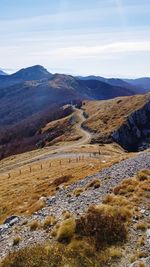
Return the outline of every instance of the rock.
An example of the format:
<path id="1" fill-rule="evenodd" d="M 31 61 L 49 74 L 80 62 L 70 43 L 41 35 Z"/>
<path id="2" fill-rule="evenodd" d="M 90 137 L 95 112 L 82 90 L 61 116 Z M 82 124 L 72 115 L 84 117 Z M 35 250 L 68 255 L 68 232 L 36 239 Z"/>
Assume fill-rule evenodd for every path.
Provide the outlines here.
<path id="1" fill-rule="evenodd" d="M 150 243 L 150 229 L 147 229 L 146 234 L 148 242 Z"/>
<path id="2" fill-rule="evenodd" d="M 4 224 L 8 224 L 9 226 L 13 226 L 15 224 L 19 222 L 20 218 L 21 217 L 13 215 L 9 217 L 4 221 Z"/>
<path id="3" fill-rule="evenodd" d="M 150 133 L 150 119 L 149 121 L 150 115 L 150 101 L 148 101 L 141 109 L 137 110 L 134 112 L 129 116 L 121 127 L 113 133 L 112 134 L 112 139 L 118 143 L 125 149 L 129 151 L 140 151 L 150 147 L 150 139 L 149 141 Z"/>
<path id="4" fill-rule="evenodd" d="M 0 234 L 3 234 L 3 232 L 6 232 L 4 231 L 8 229 L 8 225 L 4 224 L 3 224 L 1 225 L 0 226 Z"/>
<path id="5" fill-rule="evenodd" d="M 141 209 L 140 212 L 140 213 L 144 214 L 145 213 L 145 209 Z"/>

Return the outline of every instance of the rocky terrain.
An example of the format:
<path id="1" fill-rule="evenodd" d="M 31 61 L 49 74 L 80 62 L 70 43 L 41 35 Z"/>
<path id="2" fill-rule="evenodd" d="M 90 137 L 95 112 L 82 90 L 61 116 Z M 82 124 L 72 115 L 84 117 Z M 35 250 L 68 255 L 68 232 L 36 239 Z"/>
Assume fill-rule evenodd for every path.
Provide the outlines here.
<path id="1" fill-rule="evenodd" d="M 29 225 L 33 222 L 37 221 L 41 224 L 48 215 L 54 215 L 58 221 L 62 220 L 63 212 L 67 211 L 73 214 L 77 217 L 84 213 L 88 206 L 92 204 L 96 204 L 100 203 L 106 194 L 110 192 L 116 186 L 122 182 L 125 178 L 132 177 L 140 170 L 145 169 L 150 169 L 150 152 L 143 152 L 136 156 L 116 164 L 109 168 L 106 168 L 96 175 L 88 176 L 84 179 L 80 181 L 76 182 L 72 184 L 66 188 L 62 186 L 59 187 L 58 190 L 54 196 L 46 198 L 42 198 L 46 205 L 44 208 L 34 213 L 30 218 L 23 217 L 13 216 L 7 219 L 4 224 L 0 226 L 0 237 L 1 257 L 3 258 L 8 252 L 21 248 L 30 244 L 41 243 L 49 239 L 54 239 L 43 229 L 38 229 L 34 231 L 31 231 Z M 149 205 L 139 207 L 139 212 L 147 219 L 150 215 Z M 146 241 L 142 251 L 149 252 L 150 232 L 149 228 L 146 233 L 147 237 L 147 241 Z M 133 246 L 137 238 L 141 235 L 140 231 L 138 232 L 134 227 L 130 229 L 134 237 Z M 13 241 L 16 235 L 20 235 L 21 240 L 17 246 L 13 246 Z M 101 183 L 95 188 L 88 186 L 92 181 L 94 181 Z M 121 266 L 129 266 L 123 259 Z M 130 250 L 132 249 L 131 245 L 126 248 Z M 136 217 L 132 222 L 136 221 Z M 86 186 L 89 189 L 85 190 Z M 147 259 L 145 261 L 149 262 Z"/>
<path id="2" fill-rule="evenodd" d="M 118 143 L 125 149 L 128 151 L 138 151 L 143 150 L 149 147 L 150 139 L 149 141 L 150 131 L 150 127 L 149 123 L 150 119 L 150 93 L 145 95 L 141 95 L 128 97 L 118 98 L 111 100 L 96 102 L 90 102 L 84 101 L 83 108 L 88 119 L 84 122 L 83 126 L 94 134 L 92 141 L 93 143 L 98 142 L 106 143 L 110 143 L 114 141 Z"/>
<path id="3" fill-rule="evenodd" d="M 132 151 L 143 150 L 150 147 L 150 101 L 147 103 L 141 108 L 134 112 L 128 117 L 126 121 L 117 131 L 112 134 L 112 138 L 123 147 L 129 151 Z"/>

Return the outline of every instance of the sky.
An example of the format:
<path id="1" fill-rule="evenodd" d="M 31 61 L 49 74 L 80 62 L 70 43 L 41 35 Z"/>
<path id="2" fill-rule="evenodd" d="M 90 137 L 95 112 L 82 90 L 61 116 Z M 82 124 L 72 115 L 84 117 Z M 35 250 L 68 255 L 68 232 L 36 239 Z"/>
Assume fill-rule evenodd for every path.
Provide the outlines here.
<path id="1" fill-rule="evenodd" d="M 39 64 L 45 66 L 52 74 L 57 72 L 76 75 L 97 75 L 107 77 L 122 77 L 133 78 L 150 76 L 150 0 L 0 0 L 0 68 L 8 72 L 14 72 L 22 68 Z"/>

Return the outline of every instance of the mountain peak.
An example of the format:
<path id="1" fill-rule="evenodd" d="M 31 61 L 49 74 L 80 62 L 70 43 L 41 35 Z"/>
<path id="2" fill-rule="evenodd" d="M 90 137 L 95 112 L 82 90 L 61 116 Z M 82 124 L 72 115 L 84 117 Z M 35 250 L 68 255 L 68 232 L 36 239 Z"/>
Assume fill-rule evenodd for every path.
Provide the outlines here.
<path id="1" fill-rule="evenodd" d="M 47 71 L 48 70 L 43 67 L 44 66 L 38 65 L 34 65 L 36 66 L 32 66 L 30 67 L 24 68 L 13 74 L 12 75 L 13 77 L 25 80 L 38 80 L 51 78 L 52 74 Z"/>

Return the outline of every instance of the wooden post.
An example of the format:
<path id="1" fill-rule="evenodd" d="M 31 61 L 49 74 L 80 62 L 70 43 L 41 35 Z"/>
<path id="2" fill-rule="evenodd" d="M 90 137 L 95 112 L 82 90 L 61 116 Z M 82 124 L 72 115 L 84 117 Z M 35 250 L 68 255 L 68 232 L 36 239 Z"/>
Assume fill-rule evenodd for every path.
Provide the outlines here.
<path id="1" fill-rule="evenodd" d="M 71 160 L 69 157 L 69 162 L 70 164 Z"/>
<path id="2" fill-rule="evenodd" d="M 40 167 L 41 171 L 43 167 L 41 163 Z"/>
<path id="3" fill-rule="evenodd" d="M 49 169 L 51 166 L 51 161 L 49 164 Z"/>
<path id="4" fill-rule="evenodd" d="M 61 159 L 60 161 L 60 166 L 61 164 Z"/>
<path id="5" fill-rule="evenodd" d="M 21 169 L 19 169 L 19 175 L 21 175 Z"/>
<path id="6" fill-rule="evenodd" d="M 30 174 L 31 172 L 31 165 L 29 168 Z"/>
<path id="7" fill-rule="evenodd" d="M 10 173 L 8 173 L 8 178 L 10 178 Z"/>

